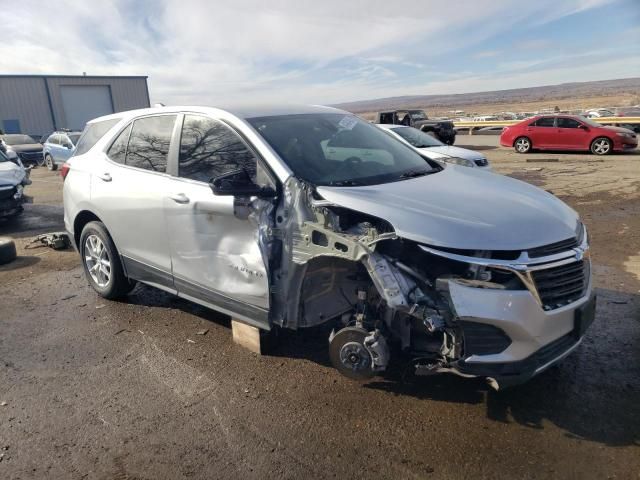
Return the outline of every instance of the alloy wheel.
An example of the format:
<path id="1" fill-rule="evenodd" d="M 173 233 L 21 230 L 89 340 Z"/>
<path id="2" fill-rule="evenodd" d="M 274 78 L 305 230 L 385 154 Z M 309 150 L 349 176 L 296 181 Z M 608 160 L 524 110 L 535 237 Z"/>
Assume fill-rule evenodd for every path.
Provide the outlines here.
<path id="1" fill-rule="evenodd" d="M 521 153 L 524 153 L 528 151 L 530 147 L 530 143 L 528 139 L 524 138 L 521 138 L 516 141 L 516 150 Z"/>
<path id="2" fill-rule="evenodd" d="M 604 155 L 608 153 L 610 149 L 610 144 L 608 140 L 604 139 L 600 139 L 595 142 L 594 141 L 593 152 L 599 155 Z"/>
<path id="3" fill-rule="evenodd" d="M 97 285 L 102 288 L 106 287 L 109 283 L 111 276 L 111 262 L 106 247 L 100 238 L 96 235 L 91 234 L 85 239 L 85 263 L 90 276 Z"/>

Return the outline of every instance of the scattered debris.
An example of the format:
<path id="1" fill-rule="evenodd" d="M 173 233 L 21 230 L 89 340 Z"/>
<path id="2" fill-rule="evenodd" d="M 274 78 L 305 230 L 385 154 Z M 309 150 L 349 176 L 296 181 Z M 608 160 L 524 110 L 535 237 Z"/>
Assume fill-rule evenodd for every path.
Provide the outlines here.
<path id="1" fill-rule="evenodd" d="M 54 233 L 43 234 L 36 237 L 28 244 L 23 248 L 30 249 L 42 247 L 49 247 L 55 250 L 63 250 L 71 247 L 71 242 L 67 233 L 65 232 L 52 232 Z"/>
<path id="2" fill-rule="evenodd" d="M 94 308 L 99 309 L 103 308 L 107 305 L 103 304 L 99 304 L 101 305 L 98 305 Z"/>
<path id="3" fill-rule="evenodd" d="M 196 342 L 190 339 L 187 339 L 188 344 L 189 343 L 191 343 L 195 344 Z"/>
<path id="4" fill-rule="evenodd" d="M 543 169 L 543 167 L 529 167 L 524 169 L 526 170 L 524 171 L 542 171 Z"/>
<path id="5" fill-rule="evenodd" d="M 63 300 L 68 300 L 73 298 L 77 296 L 76 294 L 70 294 L 72 295 L 68 295 L 60 299 L 62 300 L 65 301 Z"/>
<path id="6" fill-rule="evenodd" d="M 617 304 L 619 305 L 628 304 L 628 301 L 619 301 L 613 300 L 608 302 L 610 304 Z"/>
<path id="7" fill-rule="evenodd" d="M 144 332 L 138 329 L 138 332 L 143 335 L 144 335 Z"/>
<path id="8" fill-rule="evenodd" d="M 3 402 L 0 402 L 0 406 L 6 406 L 9 404 L 5 401 L 1 401 Z"/>
<path id="9" fill-rule="evenodd" d="M 119 335 L 120 333 L 127 332 L 131 333 L 132 332 L 128 329 L 125 328 L 121 329 L 114 333 L 114 335 Z"/>
<path id="10" fill-rule="evenodd" d="M 539 162 L 544 163 L 559 162 L 559 158 L 529 158 L 525 160 L 528 163 L 535 163 Z"/>
<path id="11" fill-rule="evenodd" d="M 209 330 L 207 329 L 203 329 L 196 332 L 196 335 L 203 335 L 203 336 L 207 334 Z"/>

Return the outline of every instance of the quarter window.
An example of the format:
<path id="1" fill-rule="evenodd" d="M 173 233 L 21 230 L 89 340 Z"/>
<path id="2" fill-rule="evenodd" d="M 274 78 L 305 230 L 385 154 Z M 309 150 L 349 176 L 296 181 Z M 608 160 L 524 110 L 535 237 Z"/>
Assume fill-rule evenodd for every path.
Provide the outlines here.
<path id="1" fill-rule="evenodd" d="M 539 119 L 535 122 L 535 126 L 540 127 L 554 127 L 555 119 L 554 117 L 544 117 Z"/>
<path id="2" fill-rule="evenodd" d="M 222 123 L 207 117 L 192 115 L 185 115 L 181 138 L 178 173 L 180 177 L 203 182 L 208 182 L 219 175 L 236 170 L 245 169 L 249 174 L 253 181 L 256 181 L 257 160 L 254 154 L 234 131 Z"/>
<path id="3" fill-rule="evenodd" d="M 579 122 L 574 119 L 570 118 L 565 118 L 561 117 L 557 119 L 557 124 L 558 128 L 579 128 L 580 124 L 580 122 Z"/>
<path id="4" fill-rule="evenodd" d="M 131 130 L 131 125 L 128 125 L 117 137 L 107 152 L 107 156 L 113 161 L 117 163 L 124 164 L 126 156 L 128 143 Z"/>
<path id="5" fill-rule="evenodd" d="M 136 120 L 133 124 L 127 148 L 125 164 L 134 167 L 159 172 L 166 172 L 167 160 L 172 134 L 176 117 L 175 115 L 164 115 L 160 116 L 147 117 Z"/>

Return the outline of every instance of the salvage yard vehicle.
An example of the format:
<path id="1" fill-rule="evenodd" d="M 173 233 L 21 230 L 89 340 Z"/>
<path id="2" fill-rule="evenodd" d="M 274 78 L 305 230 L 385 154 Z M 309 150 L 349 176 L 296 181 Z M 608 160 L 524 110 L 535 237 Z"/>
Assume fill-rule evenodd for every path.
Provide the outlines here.
<path id="1" fill-rule="evenodd" d="M 589 151 L 596 155 L 605 155 L 617 151 L 629 151 L 637 148 L 638 144 L 637 135 L 629 129 L 610 126 L 604 126 L 584 117 L 576 115 L 538 115 L 511 126 L 505 127 L 500 138 L 500 145 L 507 147 L 513 147 L 517 153 L 527 153 L 534 149 L 539 150 L 578 150 Z"/>
<path id="2" fill-rule="evenodd" d="M 62 131 L 52 132 L 43 144 L 43 150 L 44 162 L 49 170 L 57 170 L 58 165 L 62 164 L 70 158 L 82 132 Z"/>
<path id="3" fill-rule="evenodd" d="M 392 125 L 378 125 L 379 127 L 393 135 L 395 137 L 424 152 L 429 158 L 468 167 L 475 167 L 490 170 L 488 159 L 483 155 L 474 151 L 444 144 L 430 135 L 411 127 Z"/>
<path id="4" fill-rule="evenodd" d="M 7 134 L 3 135 L 0 135 L 0 141 L 3 145 L 3 150 L 6 152 L 13 151 L 17 154 L 24 165 L 36 165 L 41 166 L 44 164 L 43 151 L 43 146 L 28 135 L 22 134 Z"/>
<path id="5" fill-rule="evenodd" d="M 8 219 L 13 218 L 21 214 L 23 210 L 23 204 L 27 199 L 24 194 L 24 187 L 31 184 L 29 176 L 29 170 L 25 168 L 15 152 L 11 151 L 4 153 L 0 150 L 0 219 Z"/>
<path id="6" fill-rule="evenodd" d="M 345 111 L 319 106 L 252 108 L 163 107 L 119 113 L 118 121 L 89 149 L 67 161 L 63 192 L 65 226 L 79 251 L 88 282 L 104 298 L 124 297 L 139 281 L 232 316 L 235 320 L 263 330 L 305 328 L 330 323 L 329 359 L 340 372 L 353 379 L 368 379 L 384 371 L 392 361 L 409 361 L 419 376 L 447 372 L 467 377 L 485 377 L 496 388 L 523 382 L 562 359 L 580 344 L 595 315 L 595 297 L 592 292 L 588 235 L 576 212 L 549 193 L 512 178 L 450 164 L 439 164 L 378 128 Z M 349 158 L 329 150 L 338 139 L 342 148 L 359 150 Z M 107 116 L 88 123 L 87 130 L 116 118 Z"/>
<path id="7" fill-rule="evenodd" d="M 392 111 L 379 112 L 376 116 L 376 124 L 400 125 L 411 126 L 415 128 L 431 135 L 448 145 L 453 145 L 455 141 L 456 133 L 453 122 L 448 120 L 430 120 L 423 110 L 396 110 Z"/>

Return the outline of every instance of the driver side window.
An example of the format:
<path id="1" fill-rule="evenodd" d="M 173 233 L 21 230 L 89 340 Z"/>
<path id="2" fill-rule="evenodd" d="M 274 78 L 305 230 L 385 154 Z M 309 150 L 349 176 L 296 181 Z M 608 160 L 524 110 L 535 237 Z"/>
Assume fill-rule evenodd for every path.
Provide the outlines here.
<path id="1" fill-rule="evenodd" d="M 218 121 L 204 116 L 187 114 L 184 118 L 181 137 L 178 170 L 179 177 L 207 183 L 217 176 L 236 170 L 245 169 L 254 183 L 256 183 L 257 158 L 238 135 L 229 127 Z"/>

